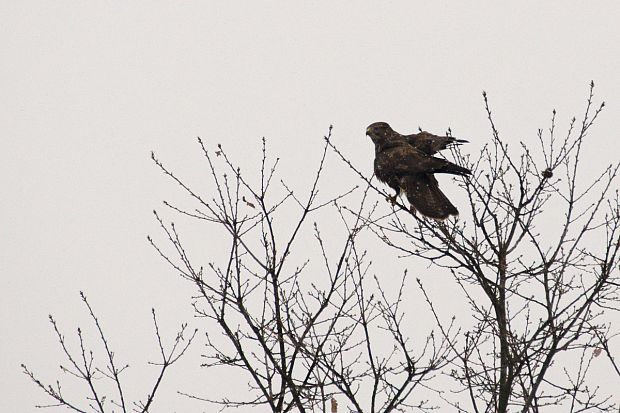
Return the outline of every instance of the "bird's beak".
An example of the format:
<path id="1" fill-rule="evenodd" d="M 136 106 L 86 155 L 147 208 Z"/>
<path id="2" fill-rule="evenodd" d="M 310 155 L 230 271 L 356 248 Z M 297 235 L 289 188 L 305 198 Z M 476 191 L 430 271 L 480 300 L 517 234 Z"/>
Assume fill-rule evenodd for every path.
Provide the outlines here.
<path id="1" fill-rule="evenodd" d="M 366 131 L 366 135 L 369 135 L 370 133 L 370 127 L 367 127 Z"/>

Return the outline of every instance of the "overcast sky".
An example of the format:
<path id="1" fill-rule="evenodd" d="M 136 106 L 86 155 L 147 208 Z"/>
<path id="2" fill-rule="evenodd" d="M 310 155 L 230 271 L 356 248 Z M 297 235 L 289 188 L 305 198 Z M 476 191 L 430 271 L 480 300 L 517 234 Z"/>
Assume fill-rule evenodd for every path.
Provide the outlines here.
<path id="1" fill-rule="evenodd" d="M 201 136 L 212 146 L 220 142 L 242 164 L 254 165 L 263 135 L 293 181 L 307 179 L 329 125 L 334 124 L 334 138 L 355 162 L 371 171 L 372 145 L 363 133 L 369 122 L 387 120 L 397 131 L 412 132 L 419 126 L 439 134 L 451 127 L 455 136 L 467 137 L 476 149 L 490 138 L 480 92 L 488 91 L 500 133 L 509 142 L 534 139 L 537 129 L 547 127 L 552 108 L 558 109 L 559 126 L 565 128 L 572 115 L 582 115 L 589 81 L 595 80 L 597 97 L 607 102 L 606 110 L 592 132 L 587 157 L 593 168 L 616 160 L 620 151 L 620 5 L 617 1 L 427 2 L 322 2 L 311 6 L 301 2 L 190 2 L 0 1 L 0 177 L 2 181 L 0 271 L 2 282 L 0 352 L 0 412 L 35 412 L 33 404 L 48 402 L 19 370 L 23 361 L 47 379 L 55 378 L 61 357 L 46 316 L 53 313 L 72 340 L 77 324 L 87 325 L 77 291 L 87 292 L 120 356 L 135 365 L 138 378 L 153 372 L 140 366 L 157 355 L 151 335 L 150 308 L 155 306 L 170 337 L 179 322 L 192 319 L 187 297 L 191 292 L 155 254 L 146 241 L 146 234 L 159 235 L 151 210 L 161 207 L 161 199 L 185 199 L 149 161 L 152 149 L 173 168 L 199 184 L 204 170 L 195 138 Z M 227 383 L 189 365 L 183 374 L 172 375 L 166 391 L 172 395 L 191 374 L 207 383 Z M 210 411 L 204 404 L 171 404 L 181 411 Z M 218 242 L 205 236 L 205 249 Z M 162 411 L 172 411 L 172 405 L 160 405 Z"/>

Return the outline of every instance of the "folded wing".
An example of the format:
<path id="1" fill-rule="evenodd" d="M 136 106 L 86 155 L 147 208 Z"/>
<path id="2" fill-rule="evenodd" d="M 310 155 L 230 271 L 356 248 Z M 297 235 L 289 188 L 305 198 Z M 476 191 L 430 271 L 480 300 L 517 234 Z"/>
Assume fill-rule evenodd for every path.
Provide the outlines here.
<path id="1" fill-rule="evenodd" d="M 432 155 L 451 146 L 459 145 L 468 142 L 467 140 L 459 139 L 449 136 L 438 136 L 424 131 L 416 134 L 406 135 L 403 136 L 408 144 L 428 155 Z"/>
<path id="2" fill-rule="evenodd" d="M 444 159 L 429 156 L 409 145 L 402 145 L 387 149 L 377 155 L 377 163 L 382 167 L 390 170 L 391 174 L 399 176 L 422 173 L 444 173 L 464 176 L 470 174 L 469 170 L 454 164 Z"/>

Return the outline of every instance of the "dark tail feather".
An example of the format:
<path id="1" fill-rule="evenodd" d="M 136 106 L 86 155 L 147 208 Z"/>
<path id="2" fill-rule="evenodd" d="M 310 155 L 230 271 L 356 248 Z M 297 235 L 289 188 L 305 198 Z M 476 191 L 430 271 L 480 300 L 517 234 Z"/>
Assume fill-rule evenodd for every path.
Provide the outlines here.
<path id="1" fill-rule="evenodd" d="M 435 149 L 432 153 L 450 148 L 451 147 L 458 146 L 467 143 L 469 143 L 469 141 L 461 139 L 451 138 L 453 137 L 448 137 L 446 141 L 441 144 L 441 146 Z"/>
<path id="2" fill-rule="evenodd" d="M 404 188 L 413 213 L 418 212 L 427 217 L 442 221 L 446 219 L 451 215 L 458 216 L 458 210 L 449 200 L 438 187 L 437 181 L 432 175 L 422 174 L 403 177 L 402 184 Z"/>
<path id="3" fill-rule="evenodd" d="M 471 175 L 471 171 L 468 169 L 451 163 L 447 163 L 446 165 L 440 168 L 437 172 L 441 173 L 445 173 L 463 176 Z"/>

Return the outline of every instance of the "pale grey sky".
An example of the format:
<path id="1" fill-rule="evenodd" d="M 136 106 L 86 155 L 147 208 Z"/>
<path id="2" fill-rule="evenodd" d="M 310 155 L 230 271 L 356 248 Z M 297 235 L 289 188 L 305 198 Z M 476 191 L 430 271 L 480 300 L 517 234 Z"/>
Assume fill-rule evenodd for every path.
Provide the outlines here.
<path id="1" fill-rule="evenodd" d="M 266 136 L 272 151 L 282 158 L 283 170 L 308 180 L 308 157 L 315 159 L 328 126 L 333 123 L 335 139 L 354 161 L 371 171 L 372 146 L 363 133 L 369 123 L 382 119 L 404 133 L 421 127 L 438 133 L 450 126 L 455 135 L 471 139 L 472 152 L 490 137 L 480 92 L 488 91 L 499 130 L 508 141 L 532 140 L 538 128 L 546 128 L 552 108 L 557 108 L 560 128 L 583 111 L 589 80 L 595 80 L 597 97 L 607 101 L 607 108 L 591 135 L 598 145 L 588 148 L 587 157 L 595 167 L 618 159 L 620 120 L 620 6 L 617 1 L 433 2 L 268 2 L 166 2 L 0 1 L 0 123 L 1 127 L 0 174 L 4 196 L 0 206 L 1 339 L 0 412 L 34 412 L 33 404 L 47 401 L 19 370 L 24 361 L 48 380 L 56 377 L 60 354 L 46 316 L 52 312 L 71 338 L 78 323 L 86 324 L 77 291 L 87 292 L 120 356 L 132 363 L 137 378 L 150 371 L 141 365 L 157 354 L 151 335 L 150 307 L 156 307 L 170 336 L 178 321 L 191 318 L 187 297 L 191 292 L 154 253 L 146 241 L 146 234 L 160 235 L 150 210 L 160 207 L 162 199 L 185 199 L 153 166 L 148 156 L 152 149 L 173 168 L 200 185 L 203 171 L 195 136 L 201 136 L 210 144 L 221 142 L 242 163 L 254 166 L 260 137 Z M 185 377 L 173 372 L 167 393 L 172 394 Z M 186 364 L 187 371 L 207 384 L 214 379 Z M 210 407 L 183 402 L 193 411 L 209 411 Z M 160 405 L 162 411 L 172 411 L 172 405 Z"/>

